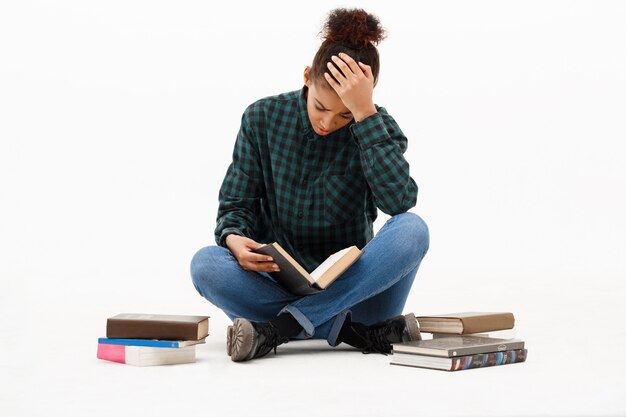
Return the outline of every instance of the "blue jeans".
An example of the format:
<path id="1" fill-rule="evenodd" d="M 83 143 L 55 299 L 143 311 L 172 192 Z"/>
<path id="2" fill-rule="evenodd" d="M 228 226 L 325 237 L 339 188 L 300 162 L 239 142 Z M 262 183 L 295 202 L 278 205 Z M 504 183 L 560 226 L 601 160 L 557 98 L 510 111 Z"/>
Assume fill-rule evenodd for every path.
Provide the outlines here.
<path id="1" fill-rule="evenodd" d="M 265 272 L 247 271 L 241 268 L 237 260 L 228 249 L 220 246 L 210 246 L 200 249 L 193 258 L 191 264 L 191 274 L 194 286 L 203 297 L 222 310 L 232 319 L 239 317 L 258 322 L 267 322 L 281 313 L 290 313 L 304 329 L 295 339 L 314 338 L 327 340 L 332 347 L 338 345 L 337 338 L 346 316 L 350 313 L 352 321 L 370 325 L 401 314 L 421 261 L 429 248 L 429 234 L 427 225 L 417 214 L 406 212 L 391 217 L 368 244 L 362 249 L 363 255 L 331 285 L 325 290 L 317 294 L 305 296 L 297 296 L 288 292 L 279 285 Z"/>

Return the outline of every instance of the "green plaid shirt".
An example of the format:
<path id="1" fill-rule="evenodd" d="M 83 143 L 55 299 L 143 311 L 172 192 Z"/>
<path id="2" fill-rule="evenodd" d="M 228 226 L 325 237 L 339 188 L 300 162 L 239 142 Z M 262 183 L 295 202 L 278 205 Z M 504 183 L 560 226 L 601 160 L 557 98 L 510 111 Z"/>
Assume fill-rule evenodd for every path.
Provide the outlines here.
<path id="1" fill-rule="evenodd" d="M 409 173 L 409 165 L 403 155 L 407 148 L 407 139 L 391 116 L 381 107 L 376 106 L 378 112 L 359 122 L 351 122 L 343 128 L 323 137 L 314 132 L 308 119 L 305 95 L 306 85 L 303 89 L 257 100 L 245 110 L 234 148 L 232 162 L 227 171 L 220 190 L 215 238 L 218 245 L 226 247 L 225 239 L 229 233 L 248 237 L 260 243 L 278 242 L 308 271 L 312 271 L 331 254 L 354 244 L 361 249 L 373 238 L 373 223 L 377 216 L 377 208 L 390 215 L 406 212 L 416 204 L 418 188 Z"/>

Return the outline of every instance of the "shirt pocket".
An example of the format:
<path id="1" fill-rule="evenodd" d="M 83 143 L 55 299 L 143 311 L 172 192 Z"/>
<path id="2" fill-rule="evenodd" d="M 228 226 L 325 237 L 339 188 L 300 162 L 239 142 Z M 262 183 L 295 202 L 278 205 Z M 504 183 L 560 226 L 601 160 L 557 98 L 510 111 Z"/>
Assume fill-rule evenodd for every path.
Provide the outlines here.
<path id="1" fill-rule="evenodd" d="M 350 220 L 353 221 L 360 218 L 365 210 L 366 182 L 363 176 L 359 174 L 349 173 L 345 174 L 334 174 L 326 175 L 324 179 L 324 213 L 326 217 L 326 221 L 332 223 L 342 223 Z"/>

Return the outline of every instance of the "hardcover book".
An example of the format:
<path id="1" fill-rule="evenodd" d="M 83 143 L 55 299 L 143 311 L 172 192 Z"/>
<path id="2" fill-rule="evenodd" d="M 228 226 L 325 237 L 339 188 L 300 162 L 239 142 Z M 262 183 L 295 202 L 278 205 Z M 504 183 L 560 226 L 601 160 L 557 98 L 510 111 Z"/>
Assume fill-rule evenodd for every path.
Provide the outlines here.
<path id="1" fill-rule="evenodd" d="M 171 315 L 149 314 L 141 314 L 123 313 L 107 319 L 107 327 L 106 334 L 107 338 L 139 339 L 180 340 L 199 340 L 204 338 L 208 335 L 209 317 L 204 316 Z"/>
<path id="2" fill-rule="evenodd" d="M 206 343 L 205 342 L 206 337 L 199 340 L 182 340 L 176 341 L 168 340 L 146 339 L 133 339 L 111 338 L 98 338 L 98 344 L 122 345 L 129 346 L 145 346 L 150 347 L 173 348 L 180 348 L 193 345 Z"/>
<path id="3" fill-rule="evenodd" d="M 406 353 L 431 356 L 446 357 L 452 357 L 511 350 L 524 349 L 524 341 L 517 339 L 502 339 L 489 337 L 473 336 L 451 336 L 451 337 L 411 341 L 393 344 L 393 353 Z"/>
<path id="4" fill-rule="evenodd" d="M 499 352 L 494 352 L 447 358 L 404 353 L 393 353 L 391 364 L 443 370 L 448 371 L 453 371 L 494 366 L 524 362 L 527 357 L 527 349 L 518 349 Z"/>
<path id="5" fill-rule="evenodd" d="M 509 312 L 463 312 L 459 313 L 442 314 L 417 317 L 421 331 L 433 333 L 462 334 L 480 333 L 494 331 L 510 329 L 514 328 L 514 315 Z"/>
<path id="6" fill-rule="evenodd" d="M 99 343 L 97 353 L 98 359 L 138 366 L 150 366 L 189 363 L 195 362 L 196 358 L 195 353 L 195 346 L 191 346 L 179 348 L 168 348 L 104 344 Z"/>
<path id="7" fill-rule="evenodd" d="M 279 265 L 281 271 L 269 273 L 274 279 L 292 293 L 298 295 L 307 295 L 317 293 L 325 289 L 353 264 L 362 254 L 361 250 L 354 246 L 343 249 L 331 255 L 313 271 L 309 273 L 290 255 L 276 242 L 270 244 L 266 244 L 254 250 L 254 252 L 264 254 L 272 257 L 275 263 Z"/>

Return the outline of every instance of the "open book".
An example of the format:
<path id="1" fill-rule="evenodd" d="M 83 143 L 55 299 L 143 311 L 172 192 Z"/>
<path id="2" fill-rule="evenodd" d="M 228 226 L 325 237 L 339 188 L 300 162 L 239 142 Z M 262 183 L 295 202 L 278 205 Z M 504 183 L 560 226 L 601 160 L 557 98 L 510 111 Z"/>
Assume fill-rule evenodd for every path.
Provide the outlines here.
<path id="1" fill-rule="evenodd" d="M 279 265 L 281 271 L 269 273 L 275 280 L 295 295 L 305 295 L 314 294 L 325 289 L 356 261 L 362 254 L 361 250 L 354 246 L 343 249 L 331 255 L 313 271 L 309 273 L 290 255 L 276 242 L 272 243 L 266 244 L 254 250 L 254 252 L 264 254 L 272 257 L 275 263 Z"/>

